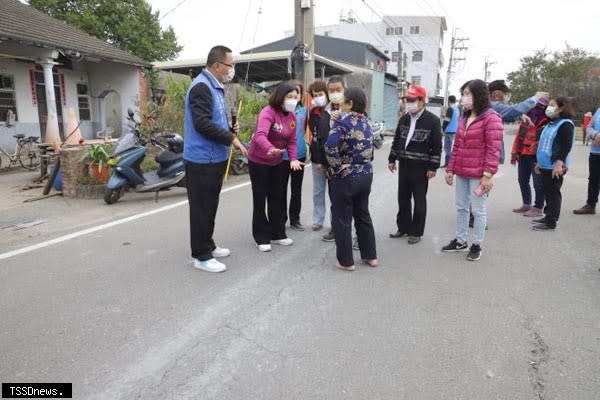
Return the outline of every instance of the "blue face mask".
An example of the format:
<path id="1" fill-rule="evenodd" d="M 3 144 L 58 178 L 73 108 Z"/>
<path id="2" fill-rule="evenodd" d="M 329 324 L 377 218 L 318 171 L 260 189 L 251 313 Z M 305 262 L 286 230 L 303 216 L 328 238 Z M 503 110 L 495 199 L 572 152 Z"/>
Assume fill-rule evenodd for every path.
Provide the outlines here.
<path id="1" fill-rule="evenodd" d="M 556 113 L 556 107 L 552 106 L 548 106 L 545 111 L 546 116 L 550 118 L 553 118 L 555 113 Z"/>

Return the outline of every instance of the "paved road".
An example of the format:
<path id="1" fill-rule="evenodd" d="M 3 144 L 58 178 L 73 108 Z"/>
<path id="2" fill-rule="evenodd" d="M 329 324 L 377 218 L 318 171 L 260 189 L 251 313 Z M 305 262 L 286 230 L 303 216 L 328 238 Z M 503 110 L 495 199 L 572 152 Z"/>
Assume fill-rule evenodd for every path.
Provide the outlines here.
<path id="1" fill-rule="evenodd" d="M 0 381 L 73 382 L 74 399 L 581 399 L 597 399 L 600 388 L 600 283 L 598 239 L 600 216 L 576 217 L 569 212 L 585 200 L 588 149 L 579 144 L 574 152 L 575 164 L 565 180 L 563 214 L 557 232 L 533 232 L 528 220 L 509 211 L 520 203 L 514 167 L 505 166 L 490 199 L 489 226 L 481 262 L 467 262 L 464 254 L 441 254 L 438 249 L 454 236 L 454 192 L 438 175 L 430 186 L 428 223 L 424 240 L 416 246 L 386 237 L 394 229 L 396 178 L 385 171 L 387 148 L 376 154 L 377 171 L 373 186 L 372 207 L 381 265 L 377 270 L 361 266 L 353 274 L 334 269 L 334 245 L 320 241 L 319 233 L 289 231 L 296 244 L 288 248 L 276 247 L 269 255 L 257 252 L 250 235 L 250 189 L 248 185 L 222 194 L 216 239 L 235 253 L 227 260 L 229 270 L 223 274 L 209 274 L 190 268 L 186 205 L 0 261 Z M 306 174 L 303 221 L 310 223 L 310 174 Z M 171 202 L 183 200 L 175 194 Z"/>

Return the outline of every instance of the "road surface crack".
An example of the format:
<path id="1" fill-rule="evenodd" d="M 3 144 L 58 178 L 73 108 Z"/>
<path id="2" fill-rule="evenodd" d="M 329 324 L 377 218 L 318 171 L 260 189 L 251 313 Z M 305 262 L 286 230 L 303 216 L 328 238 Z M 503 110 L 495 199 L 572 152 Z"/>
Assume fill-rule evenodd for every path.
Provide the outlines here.
<path id="1" fill-rule="evenodd" d="M 549 359 L 549 348 L 537 331 L 532 330 L 533 342 L 533 348 L 531 351 L 528 371 L 529 375 L 529 379 L 532 385 L 537 400 L 545 400 L 545 382 L 542 375 L 543 373 L 542 369 Z"/>

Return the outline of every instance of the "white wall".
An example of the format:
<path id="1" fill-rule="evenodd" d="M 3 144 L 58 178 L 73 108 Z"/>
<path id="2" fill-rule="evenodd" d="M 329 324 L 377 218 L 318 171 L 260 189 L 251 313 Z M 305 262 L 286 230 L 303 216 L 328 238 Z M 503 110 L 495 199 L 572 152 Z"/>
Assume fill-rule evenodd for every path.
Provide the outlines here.
<path id="1" fill-rule="evenodd" d="M 35 63 L 24 62 L 0 58 L 0 70 L 3 74 L 12 75 L 14 79 L 16 107 L 17 107 L 17 121 L 15 126 L 7 127 L 4 121 L 0 121 L 0 145 L 1 145 L 12 152 L 14 150 L 15 140 L 11 135 L 18 134 L 24 134 L 28 136 L 40 136 L 40 131 L 38 121 L 38 112 L 37 107 L 32 104 L 31 88 L 30 83 L 29 70 L 35 68 Z"/>
<path id="2" fill-rule="evenodd" d="M 432 96 L 439 93 L 437 86 L 438 73 L 443 77 L 439 56 L 439 50 L 443 44 L 443 39 L 440 35 L 441 29 L 441 17 L 384 16 L 386 22 L 382 21 L 362 24 L 351 24 L 345 23 L 319 27 L 315 27 L 315 34 L 326 35 L 329 31 L 329 36 L 369 43 L 383 52 L 391 59 L 393 52 L 398 52 L 398 40 L 402 41 L 403 50 L 408 56 L 408 64 L 406 70 L 406 76 L 408 80 L 417 75 L 422 77 L 421 83 L 427 90 L 429 95 Z M 403 35 L 386 35 L 387 26 L 401 26 L 403 30 Z M 412 53 L 415 49 L 423 51 L 423 62 L 412 62 Z M 392 74 L 397 75 L 398 66 L 396 62 L 387 62 L 387 72 Z M 419 26 L 420 34 L 410 34 L 410 28 L 413 24 Z"/>
<path id="3" fill-rule="evenodd" d="M 134 110 L 139 110 L 139 88 L 138 67 L 106 62 L 97 63 L 87 62 L 87 68 L 89 79 L 92 108 L 92 112 L 94 116 L 95 127 L 99 130 L 104 128 L 102 119 L 105 114 L 105 102 L 97 97 L 104 91 L 112 90 L 119 94 L 121 101 L 121 127 L 122 131 L 126 131 L 127 124 L 125 119 L 128 107 Z"/>

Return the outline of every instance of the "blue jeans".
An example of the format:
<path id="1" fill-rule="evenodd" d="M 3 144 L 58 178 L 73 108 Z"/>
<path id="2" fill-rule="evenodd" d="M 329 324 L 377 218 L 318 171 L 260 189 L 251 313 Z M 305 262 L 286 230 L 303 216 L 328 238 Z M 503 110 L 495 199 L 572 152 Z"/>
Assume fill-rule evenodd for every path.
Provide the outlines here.
<path id="1" fill-rule="evenodd" d="M 530 178 L 532 176 L 535 193 L 535 202 L 534 206 L 539 209 L 542 209 L 544 205 L 544 194 L 542 188 L 542 180 L 541 175 L 535 174 L 534 169 L 535 163 L 536 161 L 535 156 L 530 156 L 526 155 L 520 157 L 518 164 L 518 180 L 522 196 L 523 205 L 532 205 L 532 196 L 530 184 Z"/>
<path id="2" fill-rule="evenodd" d="M 326 212 L 325 204 L 327 179 L 325 175 L 317 170 L 316 163 L 312 162 L 313 184 L 313 224 L 324 225 L 324 221 Z"/>
<path id="3" fill-rule="evenodd" d="M 446 165 L 447 166 L 449 161 L 455 136 L 455 133 L 445 133 L 444 136 L 444 143 L 445 161 L 444 165 Z"/>
<path id="4" fill-rule="evenodd" d="M 480 183 L 480 179 L 476 178 L 461 177 L 457 175 L 455 176 L 456 194 L 457 220 L 456 227 L 456 239 L 461 243 L 467 243 L 467 239 L 469 224 L 470 206 L 474 217 L 474 225 L 472 243 L 481 246 L 484 240 L 487 215 L 486 204 L 489 194 L 485 194 L 480 197 L 476 196 L 473 191 Z"/>

